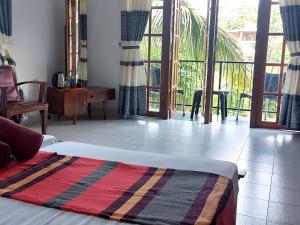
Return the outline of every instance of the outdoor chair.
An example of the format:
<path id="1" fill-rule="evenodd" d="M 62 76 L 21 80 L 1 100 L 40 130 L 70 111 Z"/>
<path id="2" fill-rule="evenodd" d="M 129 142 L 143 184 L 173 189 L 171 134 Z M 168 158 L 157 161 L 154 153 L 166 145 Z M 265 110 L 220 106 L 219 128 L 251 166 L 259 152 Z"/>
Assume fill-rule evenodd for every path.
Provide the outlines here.
<path id="1" fill-rule="evenodd" d="M 280 75 L 278 74 L 266 73 L 264 88 L 264 92 L 267 93 L 277 93 L 278 91 Z M 269 111 L 270 103 L 272 101 L 276 101 L 276 96 L 272 96 L 268 95 L 270 96 L 264 96 L 264 120 L 267 120 L 267 115 Z M 236 117 L 236 122 L 237 120 L 238 122 L 241 109 L 242 102 L 244 98 L 252 99 L 252 94 L 246 93 L 244 92 L 240 94 L 240 96 L 238 106 L 237 116 Z"/>
<path id="2" fill-rule="evenodd" d="M 227 97 L 229 92 L 228 91 L 220 90 L 216 90 L 218 91 L 213 91 L 213 94 L 218 96 L 220 103 L 220 107 L 218 104 L 217 111 L 218 115 L 221 108 L 221 114 L 222 120 L 226 120 L 225 119 L 227 116 Z M 200 107 L 201 107 L 201 103 L 203 92 L 203 90 L 201 89 L 197 89 L 196 91 L 195 89 L 194 95 L 191 114 L 191 119 L 193 119 L 194 115 L 198 115 Z"/>

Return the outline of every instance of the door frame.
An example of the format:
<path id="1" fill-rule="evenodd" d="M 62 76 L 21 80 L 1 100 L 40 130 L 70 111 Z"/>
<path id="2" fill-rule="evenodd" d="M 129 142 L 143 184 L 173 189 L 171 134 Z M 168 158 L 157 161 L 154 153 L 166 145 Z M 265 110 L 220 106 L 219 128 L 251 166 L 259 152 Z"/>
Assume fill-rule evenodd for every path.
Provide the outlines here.
<path id="1" fill-rule="evenodd" d="M 264 82 L 266 67 L 267 56 L 268 40 L 269 28 L 271 12 L 271 0 L 260 0 L 258 10 L 257 29 L 256 42 L 255 53 L 255 57 L 253 81 L 252 102 L 250 122 L 250 127 L 255 128 L 259 127 L 260 122 L 262 115 L 262 103 L 263 99 L 261 94 L 264 88 Z"/>
<path id="2" fill-rule="evenodd" d="M 163 6 L 152 6 L 149 18 L 149 29 L 145 35 L 145 37 L 148 37 L 148 59 L 144 61 L 147 65 L 147 116 L 154 117 L 158 117 L 164 119 L 169 119 L 170 89 L 170 76 L 172 65 L 171 66 L 172 48 L 172 37 L 173 30 L 172 25 L 173 17 L 172 19 L 173 12 L 174 0 L 163 0 Z M 159 100 L 160 98 L 159 107 L 159 111 L 150 111 L 150 98 L 149 91 L 155 88 L 150 86 L 151 67 L 151 63 L 158 63 L 161 65 L 160 70 L 160 85 L 158 88 L 160 95 Z M 151 30 L 152 22 L 152 9 L 163 9 L 163 15 L 162 34 L 152 34 L 152 28 Z M 162 37 L 162 44 L 161 59 L 152 61 L 151 56 L 151 37 Z"/>
<path id="3" fill-rule="evenodd" d="M 284 57 L 286 49 L 286 44 L 284 38 L 283 39 L 281 57 L 280 63 L 267 63 L 268 51 L 269 37 L 273 36 L 284 36 L 283 33 L 270 33 L 270 28 L 272 5 L 279 5 L 279 2 L 275 2 L 271 0 L 260 0 L 259 3 L 256 41 L 255 54 L 254 75 L 253 82 L 252 103 L 251 112 L 250 127 L 253 128 L 281 129 L 284 129 L 277 123 L 279 120 L 280 111 L 280 107 L 282 92 L 283 80 L 283 76 L 285 64 L 285 59 Z M 279 81 L 278 88 L 278 94 L 273 96 L 278 97 L 277 101 L 276 118 L 276 122 L 263 121 L 262 116 L 264 104 L 264 92 L 266 68 L 268 66 L 280 67 Z"/>
<path id="4" fill-rule="evenodd" d="M 162 49 L 162 59 L 161 72 L 162 76 L 161 77 L 161 88 L 160 105 L 160 109 L 161 117 L 164 119 L 169 119 L 169 111 L 170 97 L 169 99 L 170 91 L 170 85 L 171 67 L 171 60 L 172 52 L 171 54 L 172 47 L 171 49 L 172 43 L 172 34 L 173 29 L 171 25 L 172 25 L 173 3 L 174 0 L 164 0 L 163 21 L 163 26 Z"/>
<path id="5" fill-rule="evenodd" d="M 208 42 L 207 41 L 206 52 L 207 52 L 205 62 L 206 60 L 206 82 L 205 97 L 204 120 L 204 124 L 209 124 L 212 120 L 212 112 L 213 90 L 214 83 L 215 67 L 215 62 L 216 42 L 218 27 L 218 20 L 219 4 L 219 0 L 209 0 L 208 9 L 210 8 L 210 10 L 208 10 L 209 15 L 207 15 L 208 21 L 207 19 L 208 30 L 209 32 L 207 36 Z"/>

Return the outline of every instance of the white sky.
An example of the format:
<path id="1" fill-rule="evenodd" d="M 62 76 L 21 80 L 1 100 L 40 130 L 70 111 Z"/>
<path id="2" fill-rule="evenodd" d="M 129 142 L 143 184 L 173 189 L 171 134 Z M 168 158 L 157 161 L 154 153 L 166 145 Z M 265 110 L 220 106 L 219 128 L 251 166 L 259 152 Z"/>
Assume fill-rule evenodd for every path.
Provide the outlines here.
<path id="1" fill-rule="evenodd" d="M 258 5 L 259 1 L 260 0 L 220 0 L 220 2 L 219 2 L 221 6 L 225 4 L 227 5 L 229 4 L 234 5 L 238 7 L 238 6 L 242 6 L 246 4 L 248 5 L 252 5 L 253 6 Z M 195 7 L 196 8 L 201 7 L 202 3 L 207 2 L 207 0 L 189 0 Z"/>
<path id="2" fill-rule="evenodd" d="M 250 6 L 258 6 L 259 2 L 259 0 L 220 0 L 220 6 L 228 5 L 229 6 L 234 6 L 239 7 L 247 5 Z"/>
<path id="3" fill-rule="evenodd" d="M 219 3 L 220 3 L 220 7 L 233 8 L 238 8 L 250 6 L 251 8 L 256 7 L 258 6 L 259 2 L 259 0 L 220 0 Z M 189 0 L 193 6 L 195 8 L 200 10 L 202 12 L 200 13 L 205 13 L 206 11 L 207 0 Z"/>

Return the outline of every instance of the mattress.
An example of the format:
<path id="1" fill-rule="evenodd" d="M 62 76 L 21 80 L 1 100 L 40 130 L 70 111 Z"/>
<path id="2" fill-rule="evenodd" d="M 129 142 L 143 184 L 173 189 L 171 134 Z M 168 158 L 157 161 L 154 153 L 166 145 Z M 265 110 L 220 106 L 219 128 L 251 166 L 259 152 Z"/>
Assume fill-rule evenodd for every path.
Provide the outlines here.
<path id="1" fill-rule="evenodd" d="M 237 202 L 238 186 L 238 177 L 237 168 L 235 164 L 228 162 L 220 161 L 209 159 L 202 159 L 184 155 L 170 155 L 145 152 L 131 151 L 107 147 L 96 146 L 92 145 L 73 142 L 63 142 L 51 145 L 42 148 L 43 151 L 56 152 L 60 154 L 115 161 L 148 166 L 189 170 L 200 171 L 218 174 L 227 177 L 233 181 L 234 189 L 235 199 Z M 102 225 L 127 224 L 79 214 L 44 207 L 38 206 L 0 197 L 0 224 L 9 224 L 16 225 L 20 224 L 25 225 L 43 225 L 49 224 L 54 225 L 69 224 L 90 225 L 98 224 Z"/>

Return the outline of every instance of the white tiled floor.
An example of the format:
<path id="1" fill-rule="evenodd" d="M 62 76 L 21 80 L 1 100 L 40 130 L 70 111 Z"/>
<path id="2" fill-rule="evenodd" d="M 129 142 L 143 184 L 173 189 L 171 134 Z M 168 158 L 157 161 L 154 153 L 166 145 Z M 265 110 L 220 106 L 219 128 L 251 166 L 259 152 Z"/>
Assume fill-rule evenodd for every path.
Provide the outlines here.
<path id="1" fill-rule="evenodd" d="M 300 133 L 255 129 L 248 129 L 248 122 L 241 122 L 238 126 L 234 120 L 228 119 L 225 125 L 215 121 L 212 125 L 204 125 L 198 121 L 194 121 L 175 119 L 167 121 L 156 119 L 145 118 L 124 120 L 116 119 L 105 121 L 98 119 L 89 121 L 84 119 L 79 121 L 77 126 L 71 125 L 71 120 L 58 122 L 53 119 L 49 125 L 48 133 L 54 135 L 59 139 L 65 141 L 75 141 L 89 143 L 97 145 L 103 145 L 139 151 L 157 152 L 171 154 L 190 154 L 194 157 L 207 157 L 235 162 L 239 167 L 247 169 L 247 176 L 240 181 L 240 188 L 238 208 L 238 225 L 300 225 Z M 38 124 L 33 124 L 32 128 L 39 129 Z"/>

